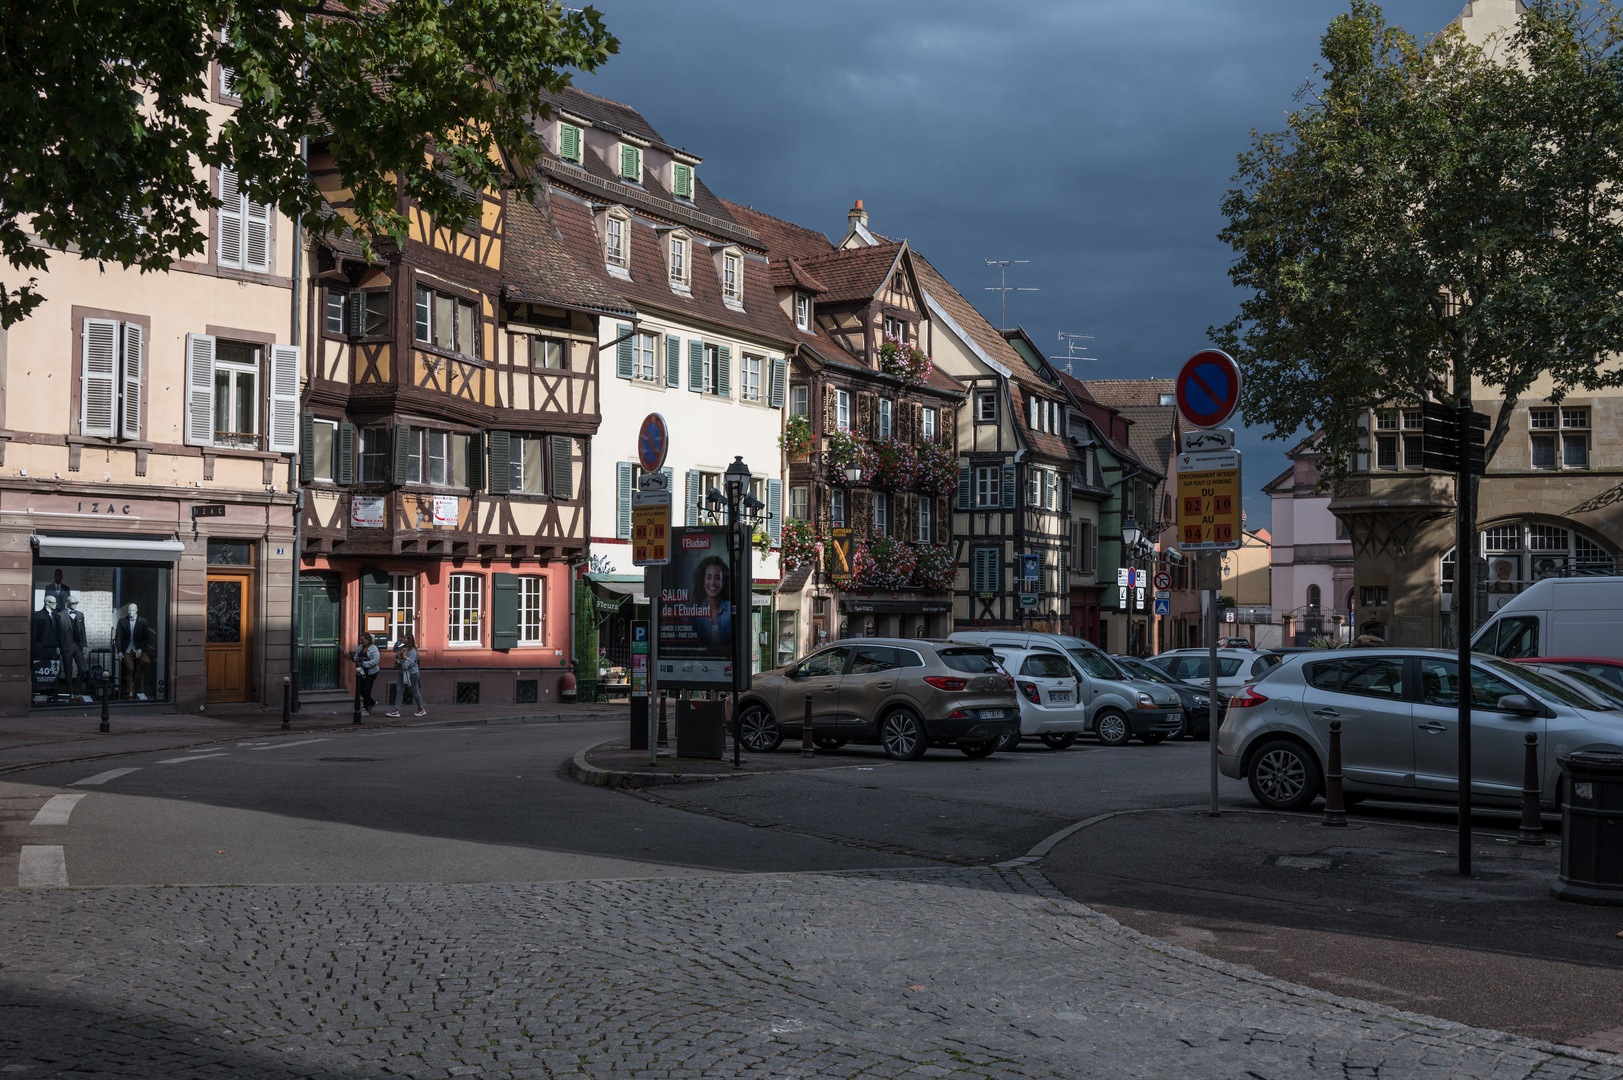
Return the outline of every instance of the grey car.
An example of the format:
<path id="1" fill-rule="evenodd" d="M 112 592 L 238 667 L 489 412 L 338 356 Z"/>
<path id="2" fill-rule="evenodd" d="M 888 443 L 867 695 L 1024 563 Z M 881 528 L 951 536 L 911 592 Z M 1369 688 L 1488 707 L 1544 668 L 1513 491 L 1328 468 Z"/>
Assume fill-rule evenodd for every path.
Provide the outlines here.
<path id="1" fill-rule="evenodd" d="M 1219 767 L 1227 777 L 1246 778 L 1258 803 L 1275 810 L 1300 810 L 1322 793 L 1330 722 L 1340 720 L 1344 786 L 1350 803 L 1371 797 L 1453 802 L 1457 799 L 1458 664 L 1454 653 L 1441 650 L 1374 648 L 1292 656 L 1232 697 L 1218 738 Z M 1537 734 L 1543 805 L 1557 806 L 1559 778 L 1558 755 L 1581 750 L 1623 751 L 1623 715 L 1600 708 L 1574 685 L 1505 660 L 1479 654 L 1471 664 L 1472 792 L 1484 804 L 1518 805 L 1523 784 L 1526 734 Z"/>
<path id="2" fill-rule="evenodd" d="M 891 759 L 916 760 L 932 745 L 955 745 L 970 758 L 990 755 L 1005 736 L 1018 730 L 1020 711 L 1012 678 L 1000 669 L 990 648 L 918 639 L 872 639 L 840 642 L 811 653 L 795 665 L 754 676 L 752 689 L 740 697 L 739 714 L 742 745 L 756 752 L 775 750 L 784 738 L 800 739 L 809 708 L 815 745 L 833 750 L 850 742 L 879 743 Z"/>

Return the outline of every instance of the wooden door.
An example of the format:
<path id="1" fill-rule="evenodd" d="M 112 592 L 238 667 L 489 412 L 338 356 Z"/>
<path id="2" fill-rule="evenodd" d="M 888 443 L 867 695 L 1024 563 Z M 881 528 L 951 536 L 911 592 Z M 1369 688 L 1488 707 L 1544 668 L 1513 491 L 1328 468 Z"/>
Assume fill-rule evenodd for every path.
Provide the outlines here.
<path id="1" fill-rule="evenodd" d="M 338 576 L 320 573 L 306 573 L 301 576 L 299 598 L 299 655 L 301 691 L 335 689 L 340 685 L 338 676 L 341 653 L 339 638 L 341 619 L 341 586 Z"/>
<path id="2" fill-rule="evenodd" d="M 212 702 L 239 702 L 249 700 L 251 694 L 249 653 L 252 604 L 252 575 L 245 573 L 210 572 L 207 581 L 207 604 L 205 658 L 207 681 L 207 701 Z"/>

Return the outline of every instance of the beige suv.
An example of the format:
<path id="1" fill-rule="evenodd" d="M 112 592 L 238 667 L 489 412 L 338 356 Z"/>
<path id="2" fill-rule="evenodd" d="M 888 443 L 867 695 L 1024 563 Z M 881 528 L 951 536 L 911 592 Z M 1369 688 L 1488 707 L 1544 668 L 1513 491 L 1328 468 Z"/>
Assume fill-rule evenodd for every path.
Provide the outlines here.
<path id="1" fill-rule="evenodd" d="M 829 645 L 786 668 L 754 676 L 752 689 L 741 697 L 739 718 L 743 745 L 755 753 L 775 750 L 785 737 L 799 740 L 809 707 L 816 746 L 832 750 L 851 742 L 878 743 L 892 759 L 917 760 L 932 745 L 955 745 L 970 758 L 991 755 L 1000 740 L 1019 729 L 1020 712 L 1012 678 L 1001 670 L 992 651 L 982 646 L 914 639 L 862 639 Z"/>

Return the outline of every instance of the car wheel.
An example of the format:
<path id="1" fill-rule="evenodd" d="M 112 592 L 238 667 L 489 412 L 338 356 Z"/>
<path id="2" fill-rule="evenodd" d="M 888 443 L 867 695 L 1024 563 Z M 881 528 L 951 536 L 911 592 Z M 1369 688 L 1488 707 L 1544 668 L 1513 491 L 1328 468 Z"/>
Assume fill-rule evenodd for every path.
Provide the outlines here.
<path id="1" fill-rule="evenodd" d="M 1118 747 L 1127 744 L 1131 734 L 1130 727 L 1124 715 L 1114 711 L 1105 711 L 1097 715 L 1095 723 L 1095 733 L 1100 744 L 1107 746 Z"/>
<path id="2" fill-rule="evenodd" d="M 1163 733 L 1146 733 L 1138 736 L 1141 741 L 1147 745 L 1157 745 L 1165 741 L 1167 735 Z"/>
<path id="3" fill-rule="evenodd" d="M 999 739 L 992 739 L 979 742 L 958 742 L 958 747 L 963 754 L 973 759 L 986 758 L 998 749 Z"/>
<path id="4" fill-rule="evenodd" d="M 764 753 L 776 750 L 783 740 L 782 733 L 776 722 L 766 709 L 758 705 L 747 706 L 740 718 L 740 737 L 743 747 L 752 752 Z"/>
<path id="5" fill-rule="evenodd" d="M 928 742 L 921 722 L 911 713 L 904 711 L 891 712 L 880 724 L 880 741 L 887 756 L 896 760 L 917 760 L 923 757 L 928 747 Z"/>
<path id="6" fill-rule="evenodd" d="M 1000 737 L 996 741 L 998 750 L 1007 753 L 1017 750 L 1022 737 L 1019 728 Z"/>
<path id="7" fill-rule="evenodd" d="M 1306 808 L 1318 795 L 1322 787 L 1322 775 L 1316 758 L 1295 741 L 1276 739 L 1265 743 L 1253 753 L 1247 772 L 1250 788 L 1257 801 L 1269 810 L 1296 811 Z"/>
<path id="8" fill-rule="evenodd" d="M 848 740 L 843 738 L 827 736 L 814 736 L 813 741 L 815 746 L 819 749 L 830 751 L 837 750 L 847 744 Z"/>
<path id="9" fill-rule="evenodd" d="M 1062 750 L 1068 748 L 1074 744 L 1079 736 L 1073 732 L 1053 733 L 1040 736 L 1041 740 L 1050 750 Z"/>

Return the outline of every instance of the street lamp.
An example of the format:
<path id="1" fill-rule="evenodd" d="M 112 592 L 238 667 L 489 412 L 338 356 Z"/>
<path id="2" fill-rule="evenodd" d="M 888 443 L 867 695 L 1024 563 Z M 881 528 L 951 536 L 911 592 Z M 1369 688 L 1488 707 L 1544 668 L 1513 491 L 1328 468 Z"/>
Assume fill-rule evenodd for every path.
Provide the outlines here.
<path id="1" fill-rule="evenodd" d="M 728 511 L 728 533 L 731 558 L 732 594 L 733 665 L 732 671 L 734 767 L 741 768 L 741 721 L 738 708 L 738 698 L 741 687 L 741 667 L 748 651 L 740 643 L 748 640 L 745 631 L 749 626 L 749 616 L 752 611 L 747 590 L 749 585 L 743 574 L 747 541 L 744 536 L 740 510 L 750 484 L 750 470 L 738 455 L 723 474 Z M 740 602 L 746 605 L 741 611 Z"/>
<path id="2" fill-rule="evenodd" d="M 1129 516 L 1123 524 L 1121 532 L 1122 540 L 1125 547 L 1135 551 L 1142 536 L 1142 531 L 1135 518 Z"/>
<path id="3" fill-rule="evenodd" d="M 844 474 L 848 484 L 855 486 L 861 481 L 863 472 L 861 466 L 854 462 L 850 462 L 844 468 Z"/>

